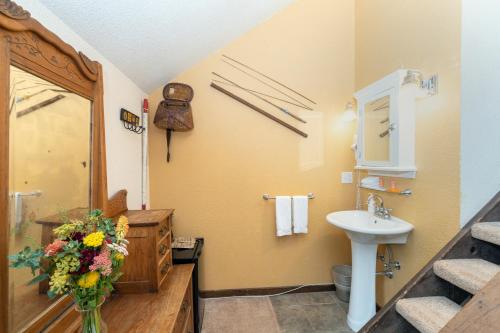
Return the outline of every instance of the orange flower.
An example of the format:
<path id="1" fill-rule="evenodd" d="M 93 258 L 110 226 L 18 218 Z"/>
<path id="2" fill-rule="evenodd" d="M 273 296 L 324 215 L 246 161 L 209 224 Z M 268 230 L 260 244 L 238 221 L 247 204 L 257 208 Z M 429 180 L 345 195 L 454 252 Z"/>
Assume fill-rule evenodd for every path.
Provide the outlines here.
<path id="1" fill-rule="evenodd" d="M 52 243 L 47 245 L 45 249 L 45 255 L 48 256 L 52 256 L 56 254 L 60 251 L 61 251 L 63 247 L 67 244 L 67 242 L 59 239 L 57 239 Z"/>

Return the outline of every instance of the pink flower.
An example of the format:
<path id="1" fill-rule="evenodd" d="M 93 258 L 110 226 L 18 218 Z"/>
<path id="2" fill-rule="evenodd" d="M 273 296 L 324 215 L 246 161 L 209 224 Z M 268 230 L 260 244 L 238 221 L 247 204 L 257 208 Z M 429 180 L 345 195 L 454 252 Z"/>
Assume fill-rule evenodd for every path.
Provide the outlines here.
<path id="1" fill-rule="evenodd" d="M 95 271 L 99 269 L 100 269 L 102 274 L 106 276 L 112 273 L 112 262 L 110 258 L 110 252 L 107 246 L 103 246 L 99 255 L 95 256 L 93 260 L 93 264 L 89 267 L 91 271 Z"/>
<path id="2" fill-rule="evenodd" d="M 48 256 L 52 256 L 58 253 L 67 243 L 68 242 L 58 239 L 57 239 L 52 243 L 47 245 L 45 249 L 45 255 Z"/>

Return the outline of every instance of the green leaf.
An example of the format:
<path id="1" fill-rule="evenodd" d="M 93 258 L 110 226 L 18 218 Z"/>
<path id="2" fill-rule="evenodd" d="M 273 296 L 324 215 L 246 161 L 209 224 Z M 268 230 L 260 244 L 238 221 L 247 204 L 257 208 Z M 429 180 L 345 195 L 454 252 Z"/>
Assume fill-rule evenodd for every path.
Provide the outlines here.
<path id="1" fill-rule="evenodd" d="M 37 276 L 28 282 L 28 285 L 31 285 L 40 282 L 49 278 L 50 277 L 49 274 L 45 273 L 44 273 Z"/>
<path id="2" fill-rule="evenodd" d="M 37 270 L 41 267 L 40 261 L 44 254 L 43 250 L 39 248 L 39 249 L 34 250 L 27 246 L 16 254 L 14 255 L 8 256 L 9 260 L 11 261 L 9 266 L 13 268 L 22 268 L 26 267 L 31 269 L 32 274 L 35 275 Z"/>
<path id="3" fill-rule="evenodd" d="M 47 295 L 50 299 L 52 299 L 56 297 L 57 295 L 56 293 L 51 290 L 48 290 Z"/>

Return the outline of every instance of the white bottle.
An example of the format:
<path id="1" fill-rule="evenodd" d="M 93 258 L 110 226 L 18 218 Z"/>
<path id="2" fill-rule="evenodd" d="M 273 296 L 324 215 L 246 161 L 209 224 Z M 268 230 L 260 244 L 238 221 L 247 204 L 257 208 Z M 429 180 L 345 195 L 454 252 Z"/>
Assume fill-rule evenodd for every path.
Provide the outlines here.
<path id="1" fill-rule="evenodd" d="M 374 215 L 375 211 L 375 204 L 374 195 L 371 193 L 369 193 L 368 199 L 367 202 L 368 209 L 367 207 L 368 212 L 370 215 Z"/>

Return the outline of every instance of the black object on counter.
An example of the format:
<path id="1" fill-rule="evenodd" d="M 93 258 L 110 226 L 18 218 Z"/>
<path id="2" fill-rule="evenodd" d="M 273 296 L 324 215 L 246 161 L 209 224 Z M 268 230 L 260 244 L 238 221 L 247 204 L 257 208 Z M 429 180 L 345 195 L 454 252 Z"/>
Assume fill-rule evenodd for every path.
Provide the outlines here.
<path id="1" fill-rule="evenodd" d="M 191 263 L 195 264 L 193 272 L 192 280 L 193 288 L 193 302 L 194 310 L 193 308 L 194 319 L 195 333 L 201 333 L 202 323 L 203 321 L 204 305 L 199 293 L 199 288 L 198 271 L 199 267 L 198 262 L 200 256 L 201 256 L 204 243 L 204 238 L 196 238 L 196 242 L 194 248 L 190 249 L 180 249 L 174 248 L 172 249 L 173 259 L 173 264 L 187 264 Z"/>

